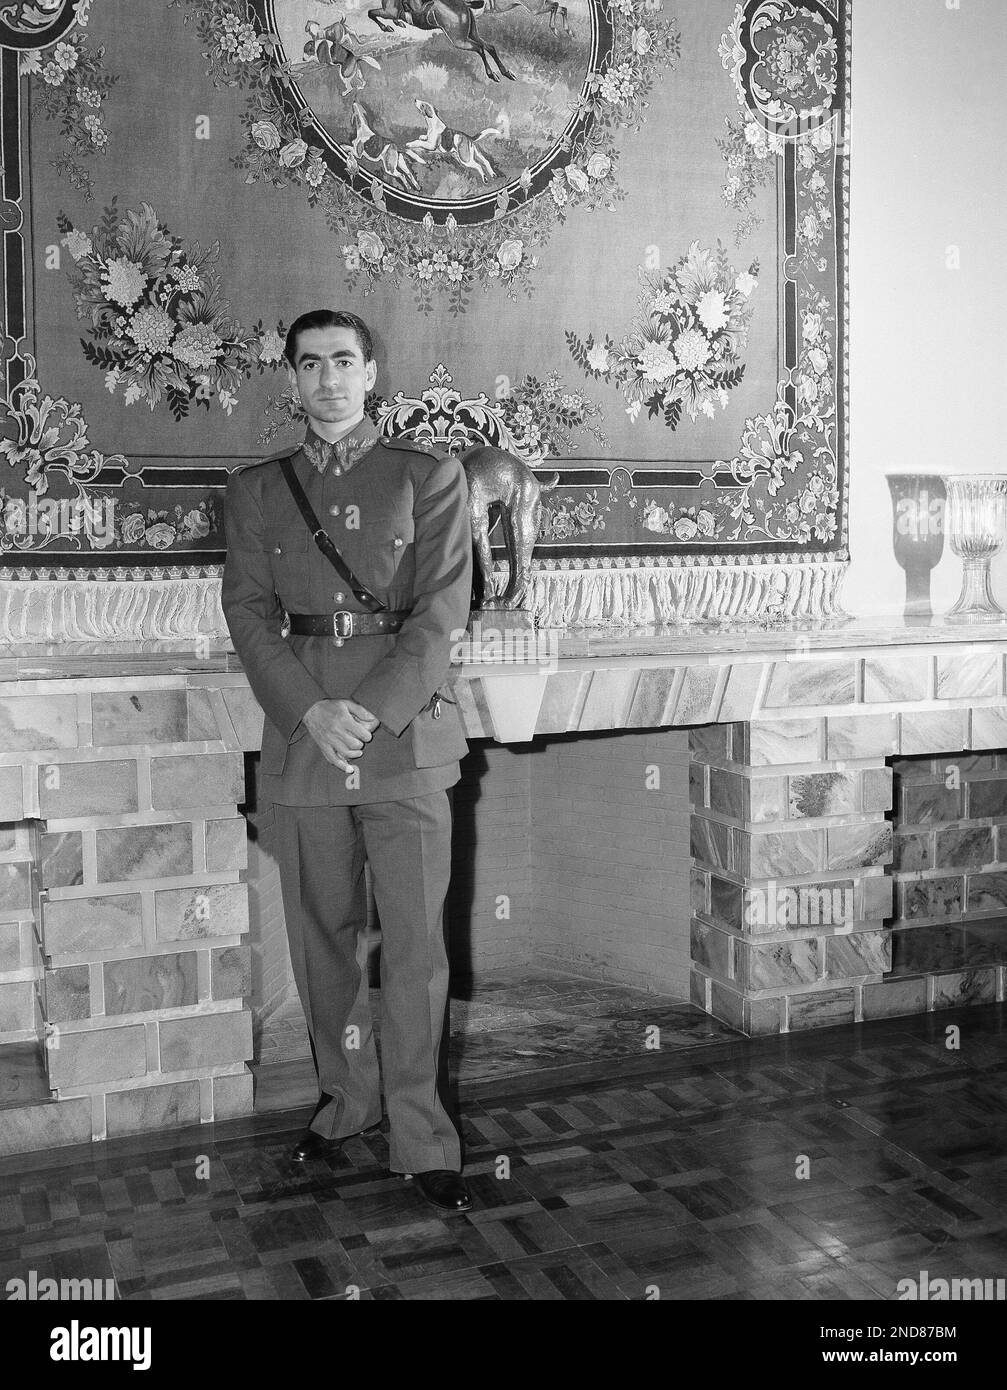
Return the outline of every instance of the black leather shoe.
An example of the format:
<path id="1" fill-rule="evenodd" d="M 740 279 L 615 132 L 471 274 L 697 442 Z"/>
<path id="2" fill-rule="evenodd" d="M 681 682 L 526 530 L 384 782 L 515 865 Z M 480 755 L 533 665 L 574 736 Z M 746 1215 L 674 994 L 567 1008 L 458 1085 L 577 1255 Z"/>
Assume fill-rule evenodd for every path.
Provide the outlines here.
<path id="1" fill-rule="evenodd" d="M 341 1136 L 329 1139 L 308 1128 L 301 1136 L 291 1151 L 289 1157 L 291 1161 L 300 1163 L 316 1159 L 329 1158 L 338 1155 L 346 1141 L 358 1135 Z M 372 1125 L 371 1129 L 357 1132 L 357 1134 L 368 1133 L 378 1127 Z"/>
<path id="2" fill-rule="evenodd" d="M 448 1170 L 432 1170 L 405 1176 L 407 1180 L 411 1179 L 426 1200 L 439 1209 L 446 1212 L 460 1213 L 470 1210 L 473 1205 L 472 1197 L 464 1179 L 460 1173 Z"/>

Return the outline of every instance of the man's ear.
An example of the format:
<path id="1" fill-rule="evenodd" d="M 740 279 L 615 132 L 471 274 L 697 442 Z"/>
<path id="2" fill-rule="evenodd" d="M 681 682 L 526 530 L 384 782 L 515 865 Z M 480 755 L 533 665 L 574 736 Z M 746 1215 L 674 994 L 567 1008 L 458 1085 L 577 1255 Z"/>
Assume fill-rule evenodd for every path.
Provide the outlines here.
<path id="1" fill-rule="evenodd" d="M 289 384 L 295 395 L 299 395 L 297 388 L 297 379 L 295 369 L 290 365 L 289 360 L 285 359 L 286 366 Z"/>
<path id="2" fill-rule="evenodd" d="M 377 375 L 377 364 L 374 359 L 370 359 L 367 363 L 365 369 L 365 386 L 368 391 L 374 388 Z"/>

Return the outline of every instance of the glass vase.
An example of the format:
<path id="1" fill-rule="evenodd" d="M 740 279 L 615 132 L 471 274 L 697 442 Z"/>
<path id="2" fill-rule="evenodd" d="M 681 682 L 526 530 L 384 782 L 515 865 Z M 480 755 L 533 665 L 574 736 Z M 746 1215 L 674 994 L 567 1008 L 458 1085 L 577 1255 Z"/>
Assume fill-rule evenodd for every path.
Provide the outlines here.
<path id="1" fill-rule="evenodd" d="M 998 623 L 1007 621 L 1007 614 L 997 601 L 992 590 L 990 568 L 992 558 L 1004 545 L 1007 510 L 1007 476 L 990 474 L 943 475 L 947 493 L 947 533 L 952 550 L 963 561 L 963 582 L 960 597 L 946 615 L 947 622 L 964 624 Z"/>

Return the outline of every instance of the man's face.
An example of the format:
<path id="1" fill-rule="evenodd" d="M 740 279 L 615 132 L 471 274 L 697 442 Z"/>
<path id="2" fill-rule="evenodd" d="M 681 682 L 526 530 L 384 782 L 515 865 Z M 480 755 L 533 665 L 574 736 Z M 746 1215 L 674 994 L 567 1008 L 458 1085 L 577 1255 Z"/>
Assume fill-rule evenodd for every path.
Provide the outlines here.
<path id="1" fill-rule="evenodd" d="M 365 361 L 356 333 L 350 328 L 331 327 L 301 331 L 298 335 L 295 369 L 289 369 L 292 385 L 296 386 L 302 406 L 313 425 L 336 426 L 361 414 L 366 394 L 374 387 L 377 369 L 374 360 Z"/>

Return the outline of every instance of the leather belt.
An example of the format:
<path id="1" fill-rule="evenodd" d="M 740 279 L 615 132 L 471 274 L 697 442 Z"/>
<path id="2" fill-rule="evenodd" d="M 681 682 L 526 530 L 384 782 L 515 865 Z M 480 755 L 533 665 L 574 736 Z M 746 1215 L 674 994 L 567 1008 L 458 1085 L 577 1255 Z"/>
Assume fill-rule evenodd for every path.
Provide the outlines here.
<path id="1" fill-rule="evenodd" d="M 291 635 L 328 636 L 342 639 L 363 635 L 379 635 L 396 632 L 409 615 L 408 611 L 384 611 L 380 613 L 360 613 L 341 610 L 332 613 L 322 614 L 288 614 Z"/>

